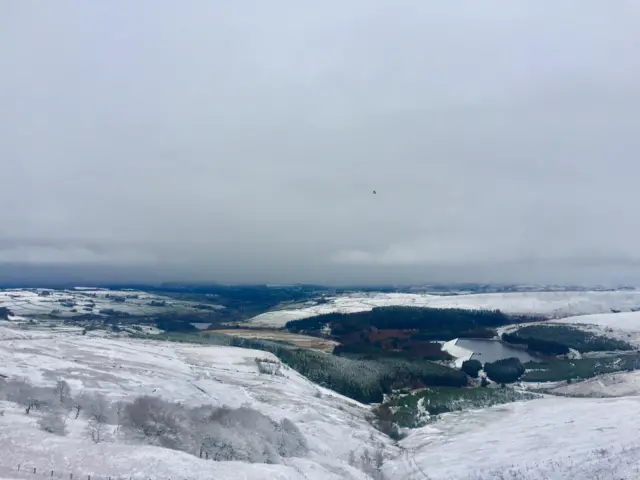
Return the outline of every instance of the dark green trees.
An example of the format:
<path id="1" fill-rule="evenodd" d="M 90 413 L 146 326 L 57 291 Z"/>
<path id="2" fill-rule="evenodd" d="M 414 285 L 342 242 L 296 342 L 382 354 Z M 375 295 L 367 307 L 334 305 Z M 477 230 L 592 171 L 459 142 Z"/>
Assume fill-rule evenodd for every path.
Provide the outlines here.
<path id="1" fill-rule="evenodd" d="M 484 370 L 489 378 L 491 380 L 498 383 L 512 383 L 518 380 L 525 372 L 525 368 L 518 358 L 509 358 L 491 362 L 487 362 L 484 366 Z"/>
<path id="2" fill-rule="evenodd" d="M 482 369 L 482 365 L 480 361 L 471 359 L 465 361 L 462 363 L 461 370 L 468 375 L 473 378 L 477 378 L 478 372 Z"/>

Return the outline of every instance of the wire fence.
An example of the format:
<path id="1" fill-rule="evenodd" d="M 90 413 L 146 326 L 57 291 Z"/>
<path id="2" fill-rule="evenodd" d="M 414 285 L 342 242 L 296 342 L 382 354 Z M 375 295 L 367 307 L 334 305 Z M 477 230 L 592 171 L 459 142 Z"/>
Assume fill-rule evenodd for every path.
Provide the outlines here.
<path id="1" fill-rule="evenodd" d="M 84 474 L 76 472 L 66 471 L 62 471 L 44 468 L 40 468 L 31 464 L 20 464 L 15 466 L 0 465 L 0 479 L 22 480 L 47 479 L 72 480 L 171 480 L 170 478 L 164 479 L 156 478 L 152 479 L 145 476 L 137 475 L 133 476 L 119 475 L 102 475 Z"/>

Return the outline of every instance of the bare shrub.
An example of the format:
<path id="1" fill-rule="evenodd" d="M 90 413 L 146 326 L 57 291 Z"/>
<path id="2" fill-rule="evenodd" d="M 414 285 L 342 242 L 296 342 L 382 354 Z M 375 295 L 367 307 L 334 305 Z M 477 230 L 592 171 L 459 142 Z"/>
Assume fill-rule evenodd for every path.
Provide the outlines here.
<path id="1" fill-rule="evenodd" d="M 93 420 L 97 423 L 106 424 L 111 423 L 114 419 L 114 412 L 105 396 L 98 394 L 90 394 L 82 397 L 82 402 L 83 406 L 82 408 L 89 420 Z"/>
<path id="2" fill-rule="evenodd" d="M 88 420 L 86 429 L 88 438 L 95 443 L 106 442 L 113 433 L 109 424 L 118 424 L 116 431 L 122 431 L 130 440 L 182 451 L 214 460 L 236 460 L 260 463 L 279 463 L 283 458 L 305 455 L 308 451 L 306 440 L 294 423 L 287 419 L 276 422 L 269 417 L 244 405 L 239 408 L 201 406 L 197 408 L 187 408 L 180 404 L 168 402 L 158 397 L 145 396 L 139 397 L 128 403 L 120 401 L 113 404 L 101 394 L 83 394 L 74 398 L 67 383 L 63 380 L 56 383 L 55 387 L 35 387 L 22 379 L 0 379 L 0 398 L 24 405 L 27 415 L 35 408 L 42 409 L 44 413 L 37 423 L 42 430 L 58 435 L 67 434 L 65 411 L 74 410 L 76 420 L 82 412 Z M 269 361 L 264 363 L 279 366 L 279 362 Z"/>
<path id="3" fill-rule="evenodd" d="M 259 463 L 279 463 L 279 457 L 299 456 L 307 452 L 306 441 L 292 421 L 286 419 L 280 422 L 275 422 L 267 416 L 255 410 L 245 407 L 234 409 L 223 407 L 211 411 L 207 417 L 206 435 L 203 442 L 204 451 L 215 460 L 238 460 Z"/>
<path id="4" fill-rule="evenodd" d="M 225 407 L 217 408 L 205 406 L 191 409 L 153 397 L 138 397 L 131 403 L 125 404 L 122 420 L 122 430 L 132 439 L 142 442 L 188 452 L 201 457 L 219 461 L 228 460 L 236 460 L 259 463 L 279 463 L 282 457 L 303 456 L 308 450 L 306 441 L 295 425 L 288 419 L 276 422 L 259 412 L 247 407 L 241 407 L 236 409 Z"/>
<path id="5" fill-rule="evenodd" d="M 386 404 L 382 404 L 372 409 L 373 417 L 370 422 L 380 431 L 394 440 L 400 440 L 402 437 L 397 425 L 394 421 L 394 416 L 390 407 Z"/>
<path id="6" fill-rule="evenodd" d="M 354 467 L 360 470 L 375 480 L 387 480 L 387 478 L 381 470 L 384 462 L 384 455 L 381 449 L 376 450 L 373 454 L 366 448 L 358 455 L 352 450 L 349 455 L 349 464 Z"/>
<path id="7" fill-rule="evenodd" d="M 32 409 L 36 409 L 42 406 L 46 403 L 46 399 L 51 396 L 51 392 L 44 388 L 38 388 L 31 385 L 24 379 L 17 378 L 19 379 L 11 379 L 4 382 L 2 392 L 5 399 L 24 406 L 26 415 L 30 415 Z"/>
<path id="8" fill-rule="evenodd" d="M 225 407 L 207 410 L 203 421 L 204 429 L 203 448 L 205 455 L 216 460 L 241 460 L 250 462 L 273 463 L 279 463 L 279 457 L 289 457 L 303 455 L 308 451 L 306 441 L 297 428 L 290 420 L 286 419 L 276 422 L 259 412 L 244 406 L 237 409 Z"/>
<path id="9" fill-rule="evenodd" d="M 144 396 L 137 398 L 131 403 L 125 405 L 123 412 L 122 425 L 129 436 L 149 444 L 158 445 L 169 448 L 179 450 L 184 443 L 183 439 L 187 434 L 188 427 L 181 414 L 180 409 L 176 406 L 157 397 Z"/>
<path id="10" fill-rule="evenodd" d="M 63 415 L 58 412 L 54 411 L 47 411 L 38 421 L 38 425 L 41 430 L 57 435 L 61 436 L 65 436 L 67 434 L 66 419 Z"/>
<path id="11" fill-rule="evenodd" d="M 258 368 L 258 371 L 262 374 L 266 374 L 278 376 L 283 376 L 281 369 L 281 364 L 279 361 L 273 360 L 266 358 L 255 358 L 255 362 Z"/>

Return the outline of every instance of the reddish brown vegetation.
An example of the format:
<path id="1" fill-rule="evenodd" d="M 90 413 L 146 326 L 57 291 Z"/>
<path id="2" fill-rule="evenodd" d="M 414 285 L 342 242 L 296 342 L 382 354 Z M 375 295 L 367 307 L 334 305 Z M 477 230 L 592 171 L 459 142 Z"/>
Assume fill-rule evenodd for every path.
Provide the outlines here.
<path id="1" fill-rule="evenodd" d="M 341 331 L 339 327 L 334 329 L 334 336 L 342 344 L 336 348 L 336 352 L 369 354 L 382 352 L 399 354 L 406 356 L 436 360 L 447 360 L 451 358 L 446 352 L 442 351 L 440 343 L 418 338 L 419 331 L 415 329 L 409 329 L 405 330 L 399 329 L 379 330 L 374 327 L 369 327 L 357 332 L 340 335 L 335 335 L 336 330 Z"/>

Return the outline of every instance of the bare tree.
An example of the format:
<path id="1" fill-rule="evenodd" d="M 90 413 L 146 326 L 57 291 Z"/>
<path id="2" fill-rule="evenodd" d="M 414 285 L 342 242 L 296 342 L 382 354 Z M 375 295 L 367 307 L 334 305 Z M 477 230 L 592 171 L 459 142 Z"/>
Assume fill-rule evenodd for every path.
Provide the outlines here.
<path id="1" fill-rule="evenodd" d="M 108 423 L 112 417 L 112 411 L 111 406 L 105 396 L 100 394 L 92 394 L 83 396 L 84 411 L 88 418 L 102 424 Z"/>
<path id="2" fill-rule="evenodd" d="M 384 461 L 384 457 L 382 449 L 378 449 L 374 454 L 374 455 L 373 459 L 375 468 L 379 471 L 380 471 L 383 465 Z"/>
<path id="3" fill-rule="evenodd" d="M 123 400 L 120 400 L 115 403 L 114 408 L 116 415 L 116 429 L 115 434 L 119 433 L 122 425 L 125 404 Z"/>
<path id="4" fill-rule="evenodd" d="M 24 403 L 25 407 L 25 412 L 28 416 L 33 408 L 37 408 L 39 405 L 39 401 L 36 399 L 31 397 L 25 400 L 27 401 Z"/>
<path id="5" fill-rule="evenodd" d="M 105 440 L 107 428 L 107 425 L 92 418 L 88 421 L 87 430 L 88 434 L 92 441 L 97 444 Z"/>
<path id="6" fill-rule="evenodd" d="M 83 396 L 82 402 L 77 402 L 78 405 L 82 404 L 82 407 L 89 420 L 86 429 L 89 436 L 94 443 L 98 443 L 105 441 L 108 431 L 108 425 L 112 417 L 112 411 L 111 406 L 106 398 L 100 394 L 90 394 Z"/>
<path id="7" fill-rule="evenodd" d="M 55 390 L 56 396 L 59 403 L 62 408 L 67 409 L 71 407 L 72 400 L 72 396 L 70 387 L 65 380 L 61 380 L 56 383 Z"/>
<path id="8" fill-rule="evenodd" d="M 188 427 L 188 421 L 178 418 L 182 416 L 180 407 L 156 397 L 145 396 L 136 398 L 132 403 L 125 405 L 122 421 L 129 434 L 151 443 L 174 449 L 180 449 L 183 444 L 183 430 Z"/>
<path id="9" fill-rule="evenodd" d="M 58 410 L 59 404 L 56 395 L 56 389 L 51 387 L 38 387 L 31 385 L 25 378 L 14 378 L 2 382 L 2 398 L 23 405 L 28 416 L 34 408 L 49 408 L 54 410 Z"/>
<path id="10" fill-rule="evenodd" d="M 75 412 L 74 419 L 78 419 L 80 415 L 83 410 L 85 405 L 87 402 L 87 396 L 85 392 L 82 392 L 76 396 L 72 397 L 69 402 L 70 404 L 70 410 Z"/>
<path id="11" fill-rule="evenodd" d="M 75 419 L 78 419 L 82 409 L 82 403 L 81 399 L 74 399 L 72 402 L 72 407 L 71 405 L 72 410 L 75 410 Z"/>
<path id="12" fill-rule="evenodd" d="M 40 401 L 37 397 L 37 390 L 30 385 L 26 383 L 22 384 L 17 384 L 17 389 L 15 393 L 16 395 L 15 399 L 17 402 L 25 407 L 25 412 L 28 416 L 32 409 L 40 407 Z"/>

